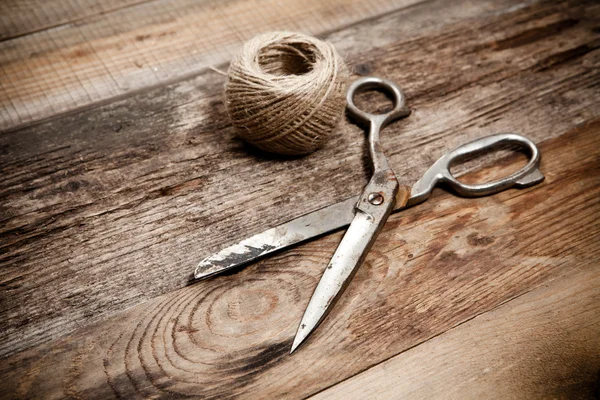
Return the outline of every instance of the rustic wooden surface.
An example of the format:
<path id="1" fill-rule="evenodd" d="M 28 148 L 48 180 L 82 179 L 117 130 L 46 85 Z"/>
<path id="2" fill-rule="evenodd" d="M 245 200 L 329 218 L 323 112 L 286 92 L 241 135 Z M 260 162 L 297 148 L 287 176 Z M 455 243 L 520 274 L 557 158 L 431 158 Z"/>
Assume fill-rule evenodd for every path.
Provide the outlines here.
<path id="1" fill-rule="evenodd" d="M 257 33 L 267 30 L 298 30 L 316 34 L 332 30 L 412 4 L 418 0 L 389 0 L 366 2 L 359 0 L 298 1 L 218 0 L 129 0 L 122 2 L 111 0 L 91 7 L 90 0 L 53 1 L 35 0 L 26 2 L 9 0 L 0 30 L 0 39 L 13 39 L 0 41 L 1 73 L 11 77 L 0 84 L 0 129 L 6 129 L 128 94 L 150 86 L 155 86 L 201 72 L 207 67 L 228 61 L 241 44 Z M 24 12 L 24 8 L 36 10 L 32 12 Z"/>
<path id="2" fill-rule="evenodd" d="M 440 398 L 449 399 L 486 398 L 495 393 L 502 393 L 504 398 L 551 398 L 556 399 L 597 398 L 600 390 L 597 379 L 600 368 L 600 336 L 597 331 L 600 324 L 600 270 L 590 268 L 570 275 L 527 293 L 425 343 L 390 359 L 311 398 L 312 399 L 341 399 Z"/>
<path id="3" fill-rule="evenodd" d="M 600 6 L 597 2 L 431 1 L 309 3 L 199 2 L 170 0 L 107 2 L 98 9 L 83 0 L 44 2 L 28 17 L 17 2 L 7 2 L 1 19 L 0 84 L 2 119 L 0 138 L 0 253 L 1 397 L 123 397 L 268 397 L 345 396 L 358 386 L 365 393 L 400 395 L 395 382 L 414 397 L 443 397 L 454 381 L 456 397 L 480 397 L 485 390 L 510 397 L 587 397 L 597 387 L 600 355 L 597 280 L 600 246 L 600 108 Z M 495 132 L 516 131 L 540 144 L 546 181 L 537 187 L 476 199 L 460 199 L 438 190 L 427 203 L 393 216 L 346 293 L 324 324 L 297 354 L 287 355 L 300 316 L 342 233 L 333 234 L 214 280 L 190 284 L 194 263 L 219 248 L 305 212 L 358 193 L 369 175 L 362 130 L 345 120 L 325 148 L 305 158 L 277 159 L 256 151 L 235 139 L 223 105 L 223 76 L 207 67 L 226 69 L 231 52 L 255 32 L 286 28 L 319 34 L 333 42 L 358 75 L 380 75 L 396 81 L 405 89 L 413 115 L 385 129 L 384 146 L 396 171 L 416 180 L 435 159 L 457 144 Z M 470 172 L 463 179 L 485 179 L 511 168 L 522 158 L 497 154 L 501 167 Z M 461 337 L 481 339 L 461 357 Z M 220 34 L 203 35 L 215 26 L 203 21 L 220 21 Z M 435 359 L 449 359 L 466 365 L 453 369 Z M 490 333 L 496 319 L 506 342 Z M 169 72 L 155 74 L 150 59 Z M 125 60 L 144 59 L 142 68 Z M 465 172 L 479 165 L 472 163 L 456 171 Z M 433 356 L 425 366 L 414 360 Z M 511 393 L 502 380 L 513 382 Z M 572 345 L 559 349 L 565 338 Z M 488 353 L 479 359 L 476 348 Z"/>

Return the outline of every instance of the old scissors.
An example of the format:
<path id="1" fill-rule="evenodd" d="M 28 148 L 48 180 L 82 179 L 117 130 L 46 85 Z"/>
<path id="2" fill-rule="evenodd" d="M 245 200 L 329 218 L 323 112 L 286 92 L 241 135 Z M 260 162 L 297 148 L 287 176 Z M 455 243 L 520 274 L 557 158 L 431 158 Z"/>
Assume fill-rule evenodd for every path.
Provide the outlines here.
<path id="1" fill-rule="evenodd" d="M 271 253 L 349 225 L 347 230 L 326 269 L 311 298 L 300 323 L 291 349 L 291 353 L 308 337 L 326 316 L 349 283 L 370 249 L 390 214 L 425 201 L 438 183 L 442 183 L 461 196 L 472 197 L 488 195 L 513 187 L 524 188 L 543 182 L 544 176 L 539 170 L 540 154 L 535 144 L 525 137 L 512 133 L 496 134 L 472 141 L 453 150 L 443 156 L 412 186 L 394 174 L 380 145 L 380 132 L 389 123 L 410 114 L 401 89 L 391 81 L 375 77 L 363 77 L 351 84 L 347 93 L 347 112 L 358 122 L 369 126 L 368 146 L 372 164 L 373 174 L 362 194 L 302 216 L 244 240 L 202 260 L 196 268 L 194 275 L 197 279 L 205 278 L 250 262 Z M 529 153 L 528 163 L 518 171 L 496 181 L 473 185 L 460 182 L 450 172 L 451 165 L 462 160 L 507 145 L 518 145 Z M 372 89 L 386 91 L 391 97 L 395 106 L 390 112 L 383 114 L 374 114 L 363 111 L 356 106 L 354 99 L 357 93 Z"/>

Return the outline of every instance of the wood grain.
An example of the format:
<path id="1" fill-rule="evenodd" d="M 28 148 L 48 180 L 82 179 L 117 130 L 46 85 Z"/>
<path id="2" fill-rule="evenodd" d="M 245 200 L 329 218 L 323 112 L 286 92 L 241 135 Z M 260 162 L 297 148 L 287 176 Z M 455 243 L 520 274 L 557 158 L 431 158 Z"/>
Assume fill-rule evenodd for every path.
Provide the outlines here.
<path id="1" fill-rule="evenodd" d="M 412 4 L 419 0 L 386 0 L 382 1 L 336 0 L 327 1 L 309 0 L 300 2 L 291 0 L 244 1 L 234 0 L 162 0 L 133 2 L 127 7 L 119 7 L 110 12 L 112 0 L 104 6 L 108 12 L 81 18 L 73 23 L 36 32 L 0 42 L 0 131 L 124 95 L 138 90 L 191 76 L 211 66 L 228 62 L 246 40 L 259 33 L 271 30 L 289 30 L 320 34 Z M 50 13 L 54 6 L 61 7 L 51 0 L 47 6 L 25 16 Z M 86 7 L 88 0 L 73 0 L 78 9 L 94 10 Z"/>
<path id="2" fill-rule="evenodd" d="M 600 269 L 598 265 L 561 278 L 539 289 L 529 292 L 428 341 L 310 398 L 315 400 L 334 399 L 473 399 L 490 398 L 531 399 L 591 399 L 597 397 L 600 389 Z"/>
<path id="3" fill-rule="evenodd" d="M 41 0 L 3 0 L 0 4 L 0 41 L 2 41 L 31 33 L 58 27 L 67 24 L 78 23 L 89 17 L 111 12 L 150 0 L 105 0 L 100 2 L 92 0 L 55 0 L 51 1 Z"/>
<path id="4" fill-rule="evenodd" d="M 0 355 L 7 356 L 61 336 L 154 297 L 185 286 L 196 262 L 221 247 L 311 210 L 357 194 L 365 183 L 368 171 L 363 130 L 345 121 L 324 149 L 306 158 L 275 160 L 246 146 L 234 137 L 222 101 L 222 76 L 208 71 L 197 77 L 136 95 L 123 100 L 1 135 L 0 237 L 1 287 L 0 319 L 2 323 Z M 333 33 L 328 37 L 345 53 L 358 72 L 384 76 L 404 86 L 414 115 L 385 129 L 382 142 L 395 170 L 414 182 L 434 160 L 453 147 L 486 134 L 516 130 L 537 142 L 557 136 L 599 116 L 597 105 L 599 75 L 596 25 L 597 4 L 593 2 L 531 4 L 527 6 L 509 2 L 448 3 L 441 1 L 404 10 Z M 560 46 L 555 31 L 540 28 L 566 20 L 577 20 L 560 32 Z M 563 247 L 547 248 L 549 258 Z M 314 266 L 328 258 L 324 251 Z M 548 181 L 559 178 L 549 171 Z"/>
<path id="5" fill-rule="evenodd" d="M 480 199 L 462 199 L 439 191 L 427 202 L 391 217 L 366 260 L 335 309 L 304 346 L 290 357 L 288 353 L 298 320 L 341 234 L 330 235 L 249 267 L 237 273 L 194 284 L 140 304 L 108 320 L 82 328 L 76 334 L 7 358 L 0 368 L 0 395 L 27 398 L 83 397 L 88 398 L 179 398 L 183 397 L 224 398 L 245 398 L 302 397 L 314 394 L 549 281 L 567 274 L 574 276 L 581 270 L 598 272 L 600 213 L 600 125 L 597 121 L 540 144 L 547 182 L 525 190 L 512 190 Z M 511 167 L 515 156 L 498 163 L 501 171 Z M 486 180 L 490 174 L 477 172 L 470 179 Z"/>

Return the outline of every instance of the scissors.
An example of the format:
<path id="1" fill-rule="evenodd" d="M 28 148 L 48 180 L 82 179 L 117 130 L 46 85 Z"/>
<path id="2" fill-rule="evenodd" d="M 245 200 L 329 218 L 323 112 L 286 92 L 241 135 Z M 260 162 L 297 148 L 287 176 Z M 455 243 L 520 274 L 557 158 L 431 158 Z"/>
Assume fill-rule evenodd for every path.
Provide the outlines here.
<path id="1" fill-rule="evenodd" d="M 317 327 L 321 323 L 345 289 L 368 253 L 391 212 L 399 211 L 427 200 L 436 184 L 442 183 L 459 195 L 469 197 L 490 195 L 512 187 L 521 188 L 529 187 L 544 181 L 544 176 L 539 170 L 540 154 L 535 144 L 525 137 L 512 133 L 495 134 L 475 140 L 450 151 L 433 164 L 418 181 L 411 186 L 401 177 L 396 176 L 390 166 L 380 143 L 380 132 L 390 122 L 410 115 L 403 92 L 394 82 L 377 77 L 363 77 L 352 83 L 347 93 L 347 111 L 356 121 L 369 127 L 368 147 L 372 163 L 372 177 L 361 194 L 304 215 L 246 239 L 202 260 L 195 269 L 194 278 L 203 279 L 250 262 L 293 245 L 344 227 L 349 226 L 315 290 L 299 325 L 290 353 L 294 352 Z M 508 145 L 519 145 L 529 154 L 528 163 L 518 171 L 495 181 L 481 184 L 465 184 L 456 179 L 450 171 L 450 166 L 457 162 Z M 362 110 L 356 106 L 354 99 L 357 93 L 373 89 L 386 92 L 392 97 L 394 105 L 392 110 L 384 114 L 373 114 Z"/>

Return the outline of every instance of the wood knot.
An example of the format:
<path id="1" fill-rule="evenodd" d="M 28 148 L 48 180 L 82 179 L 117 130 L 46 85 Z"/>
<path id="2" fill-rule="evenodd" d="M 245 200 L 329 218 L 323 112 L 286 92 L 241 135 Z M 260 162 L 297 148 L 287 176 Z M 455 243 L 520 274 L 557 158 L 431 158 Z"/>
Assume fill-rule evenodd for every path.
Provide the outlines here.
<path id="1" fill-rule="evenodd" d="M 467 242 L 472 246 L 484 246 L 492 244 L 495 240 L 496 239 L 492 236 L 483 236 L 479 237 L 477 232 L 476 232 L 469 234 L 467 237 Z"/>

